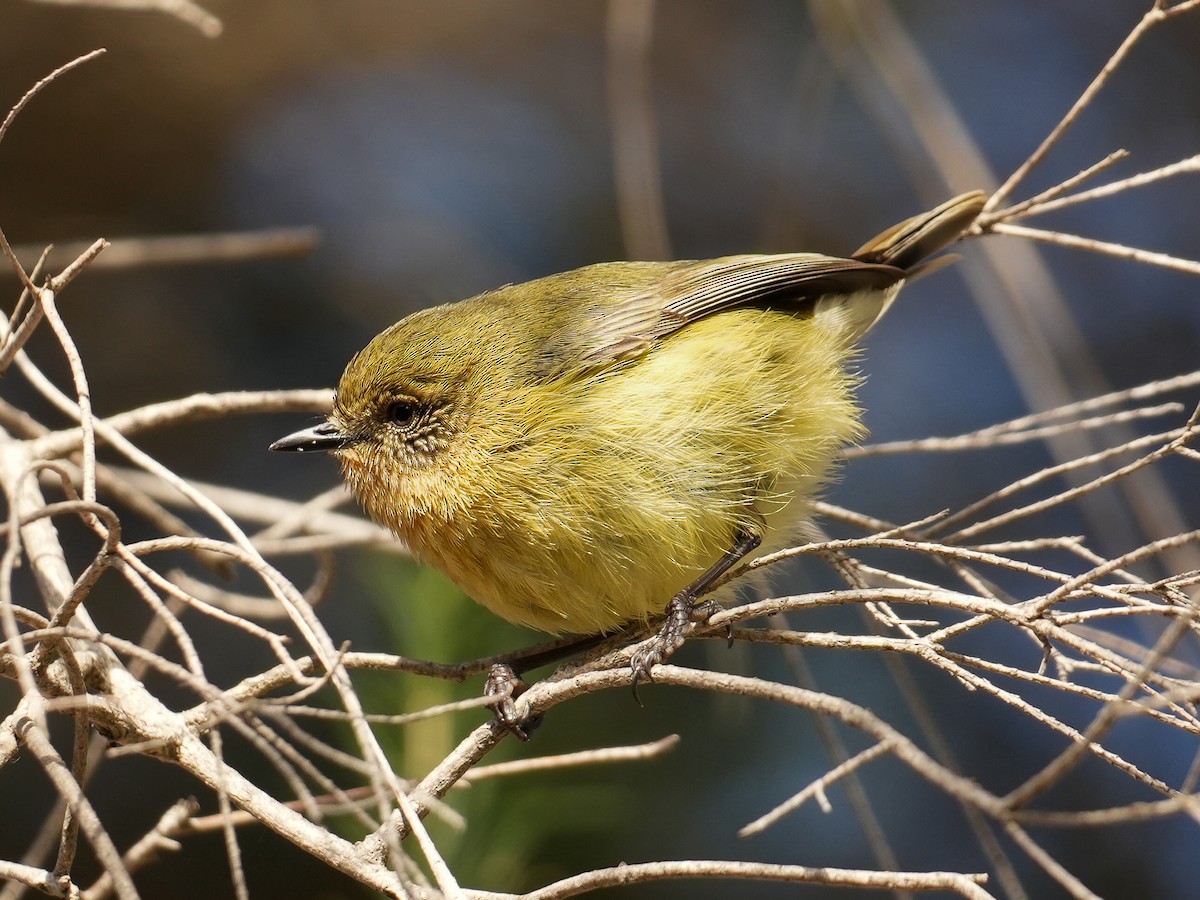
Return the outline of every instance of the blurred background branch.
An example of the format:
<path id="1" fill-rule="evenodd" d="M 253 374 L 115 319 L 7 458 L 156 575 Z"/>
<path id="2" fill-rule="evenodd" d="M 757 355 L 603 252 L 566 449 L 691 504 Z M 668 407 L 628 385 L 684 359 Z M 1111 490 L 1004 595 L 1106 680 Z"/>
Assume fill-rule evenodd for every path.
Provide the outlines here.
<path id="1" fill-rule="evenodd" d="M 6 9 L 0 94 L 16 105 L 0 134 L 0 225 L 14 238 L 7 323 L 1 324 L 0 475 L 6 521 L 0 571 L 0 896 L 331 896 L 564 897 L 621 883 L 662 897 L 844 895 L 847 888 L 1002 897 L 1187 896 L 1193 886 L 1198 746 L 1196 422 L 1200 317 L 1195 301 L 1195 162 L 1200 133 L 1197 3 L 811 3 L 450 2 L 381 12 L 378 4 L 267 0 L 257 4 L 38 0 Z M 504 738 L 481 706 L 478 674 L 499 654 L 541 639 L 496 622 L 351 509 L 331 465 L 280 465 L 264 449 L 294 418 L 327 410 L 333 381 L 364 338 L 413 309 L 600 259 L 806 249 L 844 253 L 880 227 L 959 190 L 1006 183 L 952 270 L 919 283 L 872 336 L 862 394 L 876 443 L 848 449 L 846 471 L 821 508 L 826 535 L 738 572 L 771 570 L 774 587 L 719 615 L 630 702 L 627 649 L 614 642 L 542 678 L 517 700 L 546 719 L 527 746 Z M 84 62 L 99 43 L 108 55 L 33 96 L 66 55 Z"/>

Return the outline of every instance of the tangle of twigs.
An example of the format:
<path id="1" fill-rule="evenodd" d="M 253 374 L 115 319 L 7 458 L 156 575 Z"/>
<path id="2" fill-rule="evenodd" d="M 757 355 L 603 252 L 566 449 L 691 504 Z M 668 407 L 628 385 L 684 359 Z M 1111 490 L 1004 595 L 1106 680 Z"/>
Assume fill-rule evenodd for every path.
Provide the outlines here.
<path id="1" fill-rule="evenodd" d="M 447 666 L 339 646 L 312 608 L 329 583 L 322 574 L 308 591 L 292 583 L 272 561 L 351 546 L 403 553 L 387 534 L 347 511 L 342 490 L 304 503 L 188 480 L 137 446 L 134 435 L 169 425 L 278 411 L 324 411 L 327 390 L 197 395 L 100 419 L 92 411 L 87 368 L 57 307 L 58 296 L 114 251 L 98 240 L 52 275 L 42 260 L 27 270 L 1 230 L 0 245 L 22 293 L 0 331 L 0 370 L 11 369 L 76 425 L 58 430 L 0 400 L 0 487 L 7 504 L 0 569 L 0 673 L 17 684 L 16 702 L 0 713 L 0 772 L 21 753 L 35 760 L 62 804 L 42 840 L 23 861 L 0 861 L 0 878 L 57 897 L 137 897 L 136 872 L 205 830 L 224 834 L 237 896 L 250 896 L 239 859 L 239 828 L 267 827 L 329 866 L 390 897 L 511 897 L 462 887 L 424 825 L 427 816 L 457 817 L 447 799 L 459 784 L 564 766 L 615 765 L 672 752 L 678 739 L 486 766 L 504 734 L 486 715 L 436 766 L 401 781 L 380 744 L 378 730 L 481 705 L 481 701 L 439 706 L 404 717 L 376 716 L 365 709 L 349 673 L 374 668 L 400 677 L 461 679 L 489 661 Z M 696 631 L 696 637 L 734 637 L 766 654 L 813 646 L 910 660 L 945 674 L 965 691 L 997 701 L 1059 738 L 1062 750 L 1005 792 L 985 787 L 975 772 L 960 772 L 935 735 L 910 736 L 877 712 L 830 692 L 768 679 L 663 664 L 656 682 L 814 713 L 866 738 L 866 749 L 841 754 L 825 773 L 743 826 L 742 834 L 763 832 L 807 802 L 829 807 L 828 790 L 887 757 L 963 808 L 990 856 L 990 872 L 913 872 L 886 865 L 871 871 L 725 860 L 667 861 L 586 872 L 522 896 L 555 900 L 611 885 L 679 878 L 761 879 L 990 898 L 997 880 L 1009 895 L 1023 896 L 1014 865 L 994 838 L 1000 833 L 1076 898 L 1092 891 L 1034 838 L 1033 830 L 1081 828 L 1200 814 L 1195 772 L 1172 782 L 1109 737 L 1120 722 L 1200 736 L 1200 671 L 1187 661 L 1198 637 L 1196 529 L 1155 537 L 1114 556 L 1099 553 L 1087 537 L 1061 534 L 1014 542 L 995 536 L 1002 526 L 1028 521 L 1173 462 L 1196 465 L 1200 408 L 1193 408 L 1198 371 L 958 435 L 848 450 L 849 459 L 898 453 L 987 453 L 1018 443 L 1088 435 L 1089 445 L 964 506 L 912 523 L 894 523 L 827 505 L 820 512 L 856 537 L 810 543 L 746 565 L 730 578 L 794 555 L 821 556 L 846 581 L 844 589 L 759 600 L 724 611 Z M 1010 198 L 1146 31 L 1200 5 L 1191 0 L 1172 6 L 1157 1 L 1044 145 L 994 193 L 972 243 L 1003 232 L 1200 274 L 1200 263 L 1019 225 L 1015 221 L 1198 169 L 1198 157 L 1085 191 L 1078 187 L 1118 161 L 1117 152 L 1053 189 L 1014 204 Z M 176 764 L 218 797 L 217 811 L 203 815 L 194 800 L 167 798 L 155 827 L 130 847 L 117 847 L 84 787 L 112 755 L 144 755 Z M 617 646 L 555 672 L 515 700 L 536 716 L 586 693 L 629 687 L 628 649 Z M 634 117 L 617 128 L 623 195 L 631 204 L 657 181 L 648 112 L 621 100 L 647 73 L 613 77 L 614 113 Z M 160 245 L 115 241 L 123 265 L 161 263 L 163 253 L 226 258 L 286 252 L 308 235 L 266 233 Z M 192 638 L 197 617 L 258 644 L 274 664 L 233 684 L 217 684 L 205 673 L 211 649 Z M 1100 763 L 1138 799 L 1114 808 L 1050 808 L 1038 800 L 1084 762 Z M 98 582 L 122 580 L 144 601 L 156 624 L 142 635 L 111 634 L 95 626 L 88 604 Z M 639 60 L 649 35 L 648 8 L 615 0 L 609 32 L 616 59 Z M 254 747 L 288 785 L 287 797 L 255 783 L 226 759 L 222 741 L 232 735 Z M 37 328 L 50 330 L 72 376 L 69 390 L 58 389 L 25 350 Z M 861 633 L 805 630 L 807 616 L 835 605 L 865 610 Z M 68 520 L 80 522 L 93 535 L 91 559 L 72 564 L 54 525 Z M 218 577 L 176 571 L 180 552 L 194 555 L 206 573 L 238 571 L 255 579 L 257 591 L 234 592 Z M 192 3 L 106 3 L 172 11 L 211 34 L 220 24 Z M 86 887 L 76 883 L 74 862 L 80 834 L 98 859 L 104 875 Z M 35 93 L 95 56 L 88 53 L 40 81 L 0 125 L 0 140 Z M 191 707 L 175 710 L 146 685 L 146 672 L 191 694 Z M 329 718 L 347 724 L 352 744 L 335 747 L 303 724 Z M 1083 721 L 1053 712 L 1047 695 L 1069 697 L 1089 710 Z M 327 824 L 331 815 L 349 816 L 367 836 L 348 840 Z M 159 537 L 128 541 L 123 526 L 130 517 L 156 527 Z M 664 247 L 666 230 L 647 220 L 637 241 Z M 993 586 L 1014 573 L 1027 588 L 1015 597 Z M 69 744 L 49 724 L 57 717 L 74 723 Z M 1112 626 L 1144 622 L 1140 643 Z M 1008 631 L 1027 652 L 1013 656 Z M 117 462 L 99 462 L 100 446 Z"/>

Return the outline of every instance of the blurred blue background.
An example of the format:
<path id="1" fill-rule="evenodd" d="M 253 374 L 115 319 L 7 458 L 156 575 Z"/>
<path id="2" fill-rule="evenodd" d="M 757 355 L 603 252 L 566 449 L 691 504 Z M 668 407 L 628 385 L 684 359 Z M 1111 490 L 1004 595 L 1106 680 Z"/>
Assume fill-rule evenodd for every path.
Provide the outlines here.
<path id="1" fill-rule="evenodd" d="M 414 309 L 591 262 L 627 257 L 614 174 L 605 2 L 470 0 L 411 3 L 210 2 L 226 31 L 211 42 L 167 17 L 10 3 L 0 35 L 0 105 L 6 108 L 52 67 L 101 45 L 109 54 L 54 84 L 24 112 L 0 148 L 0 223 L 14 244 L 312 224 L 323 237 L 308 259 L 88 274 L 62 301 L 103 414 L 199 391 L 334 386 L 346 360 L 377 331 Z M 829 61 L 830 17 L 794 0 L 672 0 L 655 6 L 649 74 L 667 233 L 675 258 L 803 249 L 846 254 L 881 229 L 975 183 L 940 174 L 910 148 L 900 108 L 881 88 L 872 96 Z M 809 805 L 757 839 L 738 841 L 735 830 L 830 767 L 809 716 L 651 687 L 643 710 L 623 695 L 588 698 L 553 715 L 532 744 L 506 753 L 548 753 L 680 732 L 685 742 L 667 759 L 597 772 L 566 772 L 477 786 L 455 803 L 469 815 L 466 835 L 443 834 L 452 865 L 468 885 L 518 891 L 590 867 L 664 858 L 732 858 L 869 868 L 876 864 L 839 788 L 831 815 Z M 999 179 L 1006 177 L 1056 123 L 1150 4 L 1146 2 L 913 0 L 894 10 Z M 1025 413 L 1032 401 L 963 280 L 980 242 L 962 248 L 967 263 L 914 286 L 867 342 L 863 398 L 874 440 L 957 434 Z M 1076 397 L 1190 371 L 1200 357 L 1200 280 L 1054 246 L 1040 251 L 1096 365 L 1091 372 L 1073 343 L 1052 347 Z M 1134 154 L 1114 174 L 1128 175 L 1200 152 L 1200 14 L 1163 25 L 1143 42 L 1070 134 L 1017 193 L 1020 200 L 1124 147 Z M 336 641 L 450 662 L 532 641 L 463 599 L 435 575 L 405 564 L 347 553 L 323 616 Z M 893 522 L 968 503 L 1051 459 L 1034 445 L 997 454 L 889 457 L 850 465 L 830 500 Z M 1173 819 L 1130 828 L 1036 834 L 1062 862 L 1104 897 L 1191 897 L 1196 826 Z M 265 444 L 300 423 L 266 415 L 148 435 L 142 443 L 187 476 L 304 497 L 337 483 L 332 464 L 267 455 Z M 1063 743 L 1023 717 L 914 666 L 914 677 L 966 771 L 1001 793 L 1038 769 Z M 863 778 L 904 869 L 986 869 L 958 808 L 893 762 L 875 762 Z M 1193 175 L 1028 223 L 1198 258 L 1200 189 Z M 321 869 L 266 832 L 243 832 L 253 896 L 354 896 L 358 888 Z M 861 702 L 908 733 L 914 725 L 882 659 L 819 651 L 804 656 L 822 687 Z M 220 840 L 208 837 L 144 873 L 148 896 L 223 895 Z M 416 777 L 480 719 L 476 716 L 396 734 L 397 772 Z M 1134 799 L 1128 785 L 1089 765 L 1045 800 L 1049 807 L 1105 806 Z M 1195 741 L 1165 730 L 1129 738 L 1176 784 L 1196 753 Z M 386 678 L 363 680 L 374 709 L 394 712 L 451 695 Z M 121 838 L 135 839 L 160 812 L 122 816 L 121 782 L 104 782 L 96 799 Z M 787 677 L 780 660 L 690 646 L 686 660 Z M 730 897 L 730 887 L 680 883 L 622 890 L 632 897 Z M 1200 495 L 1182 467 L 1167 470 L 1169 490 L 1194 528 Z M 20 858 L 31 825 L 7 813 L 0 820 L 0 857 Z M 833 586 L 819 566 L 785 568 L 779 590 Z M 136 777 L 165 791 L 195 790 L 177 775 L 141 765 Z M 1038 535 L 1089 529 L 1070 509 L 1037 522 Z M 794 626 L 862 630 L 862 622 L 840 613 Z M 1032 897 L 1059 896 L 1042 873 L 1021 863 Z M 53 374 L 65 371 L 44 334 L 30 349 Z M 750 884 L 737 897 L 793 897 L 796 888 Z M 1014 660 L 1036 651 L 998 630 L 978 638 L 1012 642 Z M 1113 553 L 1132 537 L 1115 529 L 1096 538 Z M 864 52 L 849 38 L 840 47 L 860 71 Z M 10 379 L 5 398 L 37 405 Z M 1062 715 L 1087 722 L 1086 708 L 1063 703 Z"/>

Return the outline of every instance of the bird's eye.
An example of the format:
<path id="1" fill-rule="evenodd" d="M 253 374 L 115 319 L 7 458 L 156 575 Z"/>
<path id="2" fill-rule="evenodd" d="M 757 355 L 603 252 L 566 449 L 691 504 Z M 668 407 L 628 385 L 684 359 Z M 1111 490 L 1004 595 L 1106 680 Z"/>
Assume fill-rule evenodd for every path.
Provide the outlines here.
<path id="1" fill-rule="evenodd" d="M 410 401 L 404 400 L 394 400 L 386 406 L 385 414 L 388 421 L 395 424 L 403 426 L 411 423 L 415 419 L 417 410 L 415 404 Z"/>

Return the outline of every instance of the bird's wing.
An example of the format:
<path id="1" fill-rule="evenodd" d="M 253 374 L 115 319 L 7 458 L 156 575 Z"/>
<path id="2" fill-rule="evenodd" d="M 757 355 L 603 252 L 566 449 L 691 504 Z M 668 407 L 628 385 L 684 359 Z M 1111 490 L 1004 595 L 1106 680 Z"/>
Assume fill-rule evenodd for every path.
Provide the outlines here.
<path id="1" fill-rule="evenodd" d="M 595 308 L 587 327 L 580 332 L 578 362 L 586 369 L 641 355 L 656 342 L 703 317 L 734 308 L 759 305 L 800 311 L 822 296 L 854 294 L 866 290 L 884 290 L 906 277 L 904 271 L 892 266 L 813 254 L 737 256 L 676 265 L 653 284 L 626 294 L 616 302 Z"/>
<path id="2" fill-rule="evenodd" d="M 886 289 L 937 267 L 939 260 L 924 260 L 960 237 L 984 207 L 985 195 L 978 191 L 961 194 L 934 209 L 905 220 L 867 242 L 849 259 L 812 253 L 734 256 L 702 262 L 621 264 L 617 267 L 601 265 L 577 272 L 587 273 L 586 288 L 590 301 L 575 309 L 572 322 L 546 342 L 543 373 L 595 368 L 640 355 L 662 339 L 700 318 L 738 307 L 763 305 L 786 310 L 837 310 L 855 337 L 862 335 L 886 308 L 894 294 Z M 605 281 L 603 271 L 618 274 L 617 283 Z M 575 284 L 575 275 L 567 274 L 566 281 Z M 830 302 L 814 303 L 824 297 Z"/>

